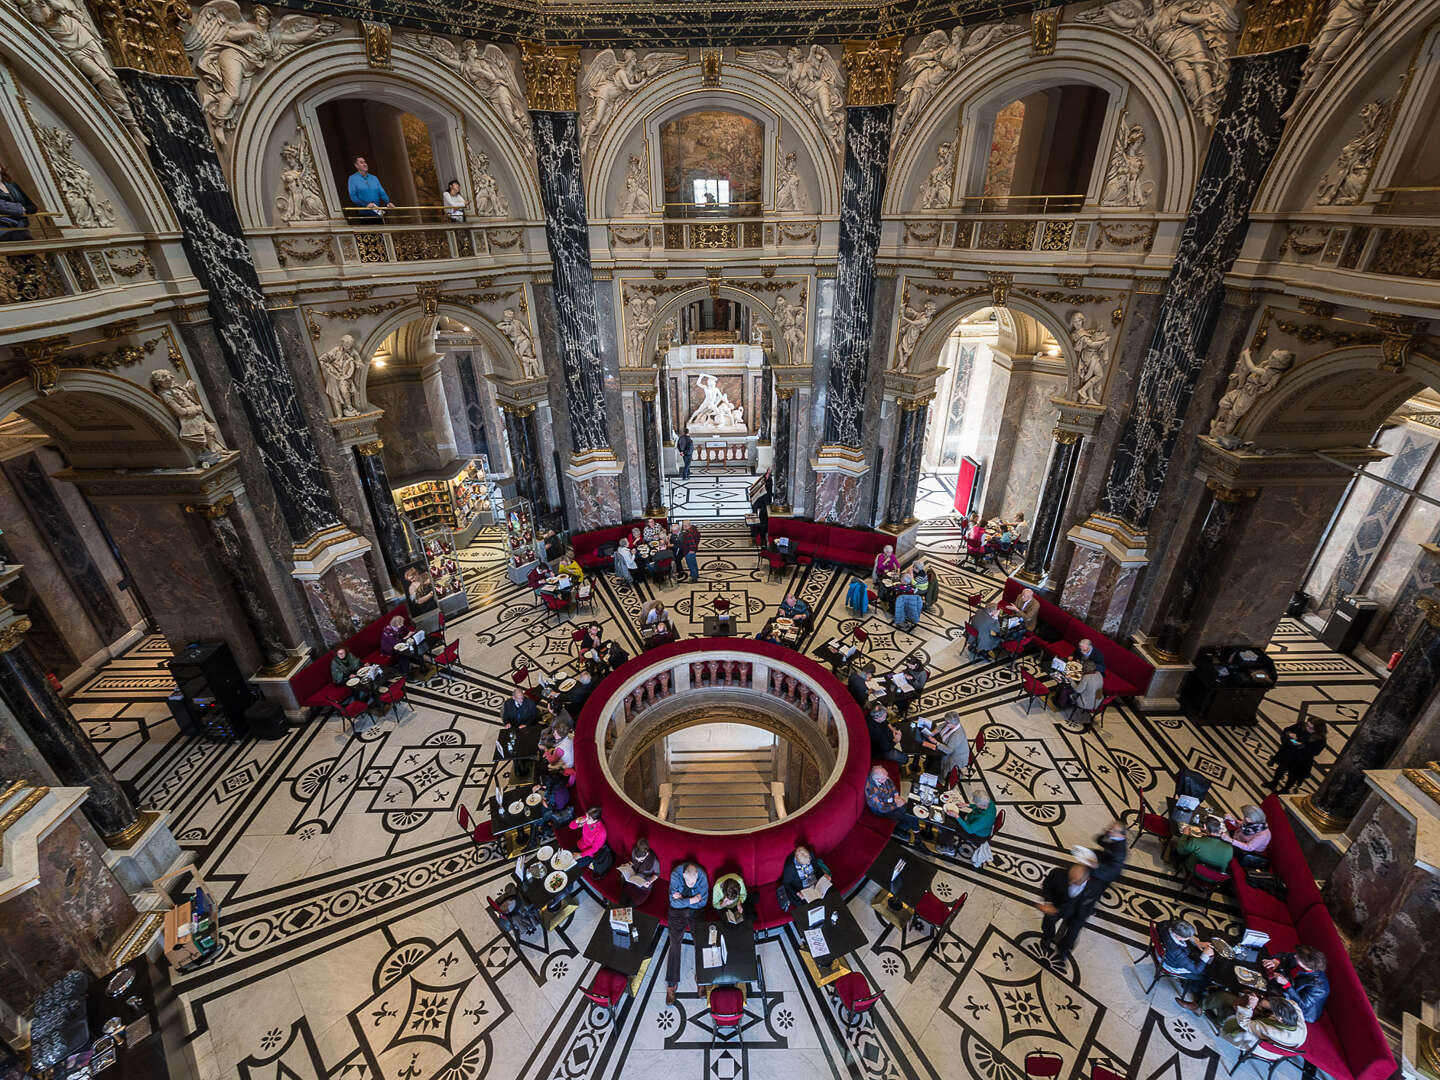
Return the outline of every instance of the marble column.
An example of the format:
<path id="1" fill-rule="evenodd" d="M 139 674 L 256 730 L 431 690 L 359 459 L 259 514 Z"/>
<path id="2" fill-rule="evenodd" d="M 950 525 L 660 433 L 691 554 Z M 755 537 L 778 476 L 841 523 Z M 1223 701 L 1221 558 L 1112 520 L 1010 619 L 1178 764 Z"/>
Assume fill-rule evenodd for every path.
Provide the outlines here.
<path id="1" fill-rule="evenodd" d="M 1342 829 L 1358 811 L 1368 791 L 1365 771 L 1385 768 L 1440 685 L 1440 588 L 1431 586 L 1416 600 L 1424 616 L 1406 646 L 1401 660 L 1382 685 L 1338 757 L 1315 792 L 1301 800 L 1300 809 L 1324 831 Z"/>
<path id="2" fill-rule="evenodd" d="M 771 430 L 773 383 L 773 372 L 771 366 L 771 358 L 768 351 L 763 366 L 760 393 L 760 412 L 758 425 L 757 444 L 762 446 L 771 444 Z"/>
<path id="3" fill-rule="evenodd" d="M 0 695 L 32 742 L 65 786 L 89 788 L 90 794 L 81 810 L 109 847 L 123 846 L 143 831 L 145 823 L 60 696 L 51 687 L 23 639 L 31 621 L 6 605 L 0 611 Z M 20 567 L 8 567 L 4 579 L 13 580 Z"/>
<path id="4" fill-rule="evenodd" d="M 772 479 L 774 492 L 770 511 L 788 513 L 792 506 L 791 488 L 792 480 L 792 425 L 791 420 L 793 388 L 787 385 L 776 388 L 776 400 L 774 424 Z"/>
<path id="5" fill-rule="evenodd" d="M 1057 428 L 1053 431 L 1054 443 L 1030 534 L 1023 566 L 1017 573 L 1018 578 L 1035 585 L 1040 583 L 1048 570 L 1083 438 L 1078 432 Z"/>
<path id="6" fill-rule="evenodd" d="M 637 391 L 641 404 L 639 422 L 644 461 L 647 516 L 663 516 L 666 511 L 663 503 L 661 463 L 657 432 L 656 390 Z"/>
<path id="7" fill-rule="evenodd" d="M 502 402 L 501 407 L 504 416 L 518 496 L 528 499 L 537 508 L 546 502 L 539 478 L 539 442 L 534 423 L 535 405 L 514 405 Z"/>
<path id="8" fill-rule="evenodd" d="M 356 467 L 381 547 L 382 558 L 392 581 L 398 584 L 402 582 L 405 568 L 415 563 L 423 553 L 412 543 L 401 519 L 383 457 L 383 440 L 376 439 L 353 446 Z"/>
<path id="9" fill-rule="evenodd" d="M 919 476 L 928 404 L 927 400 L 902 400 L 897 401 L 900 412 L 899 427 L 891 458 L 892 469 L 886 503 L 886 525 L 898 527 L 912 521 Z"/>
<path id="10" fill-rule="evenodd" d="M 1157 632 L 1149 648 L 1168 664 L 1189 660 L 1196 624 L 1204 621 L 1206 602 L 1216 594 L 1223 563 L 1222 556 L 1255 504 L 1256 489 L 1227 487 L 1214 479 L 1207 481 L 1207 497 L 1195 519 L 1196 524 L 1182 543 L 1182 562 L 1162 603 Z"/>
<path id="11" fill-rule="evenodd" d="M 184 505 L 185 512 L 194 514 L 203 520 L 249 627 L 261 652 L 264 663 L 259 675 L 276 674 L 288 667 L 291 658 L 283 640 L 283 630 L 262 597 L 260 584 L 252 570 L 258 561 L 245 536 L 237 527 L 229 512 L 235 504 L 234 496 L 227 493 L 214 502 Z"/>

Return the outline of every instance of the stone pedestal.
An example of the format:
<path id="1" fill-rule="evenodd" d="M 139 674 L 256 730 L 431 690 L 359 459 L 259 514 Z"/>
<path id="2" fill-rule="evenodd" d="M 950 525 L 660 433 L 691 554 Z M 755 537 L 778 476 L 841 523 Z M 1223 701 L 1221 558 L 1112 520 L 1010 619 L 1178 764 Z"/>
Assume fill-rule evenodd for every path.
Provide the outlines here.
<path id="1" fill-rule="evenodd" d="M 847 526 L 861 526 L 865 511 L 861 501 L 861 479 L 870 468 L 862 451 L 845 446 L 826 445 L 821 447 L 811 463 L 816 475 L 816 496 L 813 516 L 815 520 Z"/>
<path id="2" fill-rule="evenodd" d="M 1134 529 L 1126 522 L 1096 513 L 1068 534 L 1076 549 L 1060 601 L 1060 606 L 1088 625 L 1110 636 L 1119 636 L 1120 624 L 1128 607 L 1131 593 L 1140 573 L 1148 562 L 1145 533 Z"/>
<path id="3" fill-rule="evenodd" d="M 304 593 L 313 620 L 327 648 L 333 647 L 381 614 L 365 559 L 370 549 L 370 543 L 341 524 L 315 535 L 305 546 L 297 545 L 293 552 L 294 561 L 292 573 Z"/>
<path id="4" fill-rule="evenodd" d="M 573 457 L 565 475 L 570 480 L 573 499 L 570 510 L 574 531 L 587 531 L 619 524 L 623 521 L 620 499 L 619 478 L 624 466 L 608 451 L 599 451 Z"/>

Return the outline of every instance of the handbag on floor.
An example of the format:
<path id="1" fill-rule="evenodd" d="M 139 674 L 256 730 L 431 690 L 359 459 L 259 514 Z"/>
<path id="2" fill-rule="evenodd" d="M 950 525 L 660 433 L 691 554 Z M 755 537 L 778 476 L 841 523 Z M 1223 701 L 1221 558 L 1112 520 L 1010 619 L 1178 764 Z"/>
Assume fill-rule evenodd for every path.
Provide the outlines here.
<path id="1" fill-rule="evenodd" d="M 994 856 L 991 847 L 990 842 L 986 840 L 977 845 L 972 853 L 971 859 L 972 867 L 978 869 L 993 861 Z"/>

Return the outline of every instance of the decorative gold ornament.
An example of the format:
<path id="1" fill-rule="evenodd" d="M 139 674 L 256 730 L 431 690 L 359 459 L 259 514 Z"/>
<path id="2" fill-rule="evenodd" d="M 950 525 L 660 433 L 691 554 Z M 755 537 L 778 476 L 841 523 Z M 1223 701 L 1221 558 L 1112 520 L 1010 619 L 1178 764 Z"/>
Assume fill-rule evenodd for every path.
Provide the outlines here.
<path id="1" fill-rule="evenodd" d="M 718 298 L 723 274 L 723 269 L 718 267 L 711 267 L 706 269 L 706 276 L 710 294 L 712 298 Z"/>
<path id="2" fill-rule="evenodd" d="M 783 400 L 789 400 L 792 396 L 794 392 L 794 388 L 789 386 L 777 386 L 775 391 L 778 399 Z"/>
<path id="3" fill-rule="evenodd" d="M 1440 784 L 1433 779 L 1431 774 L 1440 774 L 1440 762 L 1428 761 L 1424 768 L 1406 768 L 1402 770 L 1402 775 L 1423 792 L 1430 800 L 1440 803 Z"/>
<path id="4" fill-rule="evenodd" d="M 1275 51 L 1311 42 L 1326 11 L 1326 0 L 1251 0 L 1246 9 L 1245 25 L 1236 51 L 1236 55 L 1249 55 Z"/>
<path id="5" fill-rule="evenodd" d="M 521 60 L 525 81 L 528 108 L 535 111 L 576 112 L 578 107 L 577 80 L 580 63 L 578 45 L 551 46 L 540 43 L 521 41 Z"/>
<path id="6" fill-rule="evenodd" d="M 869 41 L 845 40 L 843 58 L 847 74 L 847 106 L 869 106 L 894 104 L 896 97 L 896 75 L 899 65 L 901 36 Z"/>
<path id="7" fill-rule="evenodd" d="M 1009 291 L 1013 283 L 1014 274 L 1010 272 L 989 272 L 987 276 L 991 292 L 993 306 L 1002 308 L 1007 306 Z"/>
<path id="8" fill-rule="evenodd" d="M 1060 445 L 1070 445 L 1080 440 L 1082 436 L 1079 432 L 1067 429 L 1057 427 L 1052 430 L 1052 436 L 1055 442 Z"/>
<path id="9" fill-rule="evenodd" d="M 424 314 L 428 316 L 437 314 L 439 298 L 439 283 L 429 282 L 431 283 L 416 283 L 415 288 L 417 297 L 421 303 Z"/>
<path id="10" fill-rule="evenodd" d="M 385 23 L 361 21 L 366 51 L 367 65 L 373 69 L 388 69 L 392 68 L 391 55 L 391 27 Z"/>
<path id="11" fill-rule="evenodd" d="M 701 57 L 702 87 L 718 87 L 721 82 L 721 69 L 722 55 L 720 50 L 708 49 L 702 50 Z"/>
<path id="12" fill-rule="evenodd" d="M 1416 599 L 1416 605 L 1422 613 L 1430 627 L 1440 629 L 1440 596 L 1430 594 L 1436 590 L 1428 590 Z"/>
<path id="13" fill-rule="evenodd" d="M 1230 488 L 1217 479 L 1212 477 L 1206 480 L 1206 487 L 1212 494 L 1216 501 L 1228 503 L 1237 503 L 1258 496 L 1258 489 L 1250 488 Z"/>
<path id="14" fill-rule="evenodd" d="M 8 801 L 23 789 L 27 789 L 11 807 L 0 818 L 0 865 L 3 865 L 3 836 L 12 825 L 27 813 L 51 791 L 48 786 L 30 787 L 27 781 L 16 781 L 0 797 L 0 802 Z"/>
<path id="15" fill-rule="evenodd" d="M 107 847 L 113 850 L 127 848 L 137 839 L 157 820 L 159 815 L 157 811 L 137 811 L 136 819 L 130 825 L 116 833 L 101 837 Z"/>
<path id="16" fill-rule="evenodd" d="M 657 391 L 654 389 L 641 389 L 636 392 L 641 400 L 648 403 L 656 401 Z"/>
<path id="17" fill-rule="evenodd" d="M 1031 19 L 1031 51 L 1033 56 L 1048 56 L 1053 54 L 1056 46 L 1061 7 L 1055 7 L 1033 12 Z"/>
<path id="18" fill-rule="evenodd" d="M 28 616 L 21 615 L 0 629 L 0 653 L 12 651 L 22 643 L 24 635 L 31 628 L 32 624 Z"/>
<path id="19" fill-rule="evenodd" d="M 69 338 L 63 335 L 40 339 L 15 348 L 16 357 L 28 362 L 33 385 L 36 392 L 43 396 L 53 392 L 58 381 L 59 361 L 69 346 Z"/>
<path id="20" fill-rule="evenodd" d="M 1315 805 L 1312 794 L 1307 794 L 1298 801 L 1298 809 L 1322 832 L 1342 832 L 1349 823 L 1349 819 L 1336 817 L 1327 813 Z"/>
<path id="21" fill-rule="evenodd" d="M 1382 331 L 1381 344 L 1382 358 L 1378 366 L 1379 370 L 1398 373 L 1404 370 L 1410 351 L 1417 343 L 1426 325 L 1423 321 L 1409 317 L 1371 312 L 1370 323 Z"/>
<path id="22" fill-rule="evenodd" d="M 361 444 L 355 446 L 356 451 L 363 456 L 374 456 L 380 454 L 384 446 L 383 439 L 377 439 L 373 441 Z"/>
<path id="23" fill-rule="evenodd" d="M 186 0 L 94 0 L 92 7 L 97 25 L 115 67 L 136 69 L 154 74 L 192 78 L 194 74 L 185 51 L 180 25 L 191 20 L 191 9 Z"/>
<path id="24" fill-rule="evenodd" d="M 226 516 L 229 509 L 235 502 L 234 494 L 226 493 L 213 502 L 206 504 L 187 504 L 183 507 L 185 512 L 207 519 L 214 519 Z"/>

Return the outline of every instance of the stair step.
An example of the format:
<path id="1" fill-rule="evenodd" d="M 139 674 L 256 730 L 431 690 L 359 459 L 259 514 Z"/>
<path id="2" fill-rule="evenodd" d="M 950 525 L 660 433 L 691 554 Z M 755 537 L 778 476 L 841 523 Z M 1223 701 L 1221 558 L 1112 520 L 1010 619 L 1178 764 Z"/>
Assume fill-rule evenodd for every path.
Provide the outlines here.
<path id="1" fill-rule="evenodd" d="M 710 777 L 696 777 L 686 774 L 671 773 L 670 783 L 677 788 L 681 787 L 702 788 L 714 791 L 757 789 L 767 789 L 771 778 L 757 774 L 743 774 L 729 775 L 719 779 Z"/>
<path id="2" fill-rule="evenodd" d="M 671 804 L 677 811 L 689 807 L 702 807 L 712 810 L 717 808 L 736 807 L 748 808 L 753 807 L 764 809 L 769 805 L 768 801 L 757 793 L 745 798 L 736 798 L 684 792 L 680 792 L 672 796 Z"/>

